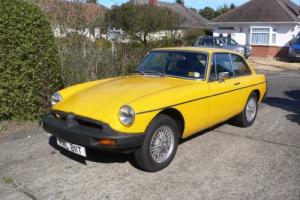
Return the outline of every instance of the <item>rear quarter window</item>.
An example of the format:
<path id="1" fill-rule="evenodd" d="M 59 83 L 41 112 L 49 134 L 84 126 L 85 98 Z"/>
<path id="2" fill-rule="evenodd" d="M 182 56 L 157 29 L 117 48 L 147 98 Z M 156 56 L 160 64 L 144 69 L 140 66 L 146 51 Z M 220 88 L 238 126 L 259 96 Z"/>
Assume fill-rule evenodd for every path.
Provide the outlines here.
<path id="1" fill-rule="evenodd" d="M 234 54 L 231 54 L 232 65 L 233 71 L 235 76 L 244 76 L 251 75 L 252 73 L 249 67 L 242 57 Z"/>

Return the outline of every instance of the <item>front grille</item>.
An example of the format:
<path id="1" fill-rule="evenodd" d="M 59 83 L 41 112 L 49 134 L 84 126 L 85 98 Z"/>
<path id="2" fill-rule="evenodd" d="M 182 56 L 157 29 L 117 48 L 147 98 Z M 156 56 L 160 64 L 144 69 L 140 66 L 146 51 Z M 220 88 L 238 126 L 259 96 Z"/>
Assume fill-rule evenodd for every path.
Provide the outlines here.
<path id="1" fill-rule="evenodd" d="M 80 118 L 79 120 L 79 118 L 75 116 L 75 119 L 80 125 L 92 128 L 101 129 L 101 130 L 103 129 L 102 125 L 92 122 L 91 121 Z"/>
<path id="2" fill-rule="evenodd" d="M 68 120 L 68 116 L 72 115 L 72 120 L 76 121 L 79 125 L 92 128 L 101 129 L 102 131 L 103 127 L 98 121 L 93 120 L 83 117 L 71 114 L 72 113 L 67 113 L 59 111 L 54 111 L 50 113 L 55 117 L 55 118 L 59 120 L 66 121 Z"/>

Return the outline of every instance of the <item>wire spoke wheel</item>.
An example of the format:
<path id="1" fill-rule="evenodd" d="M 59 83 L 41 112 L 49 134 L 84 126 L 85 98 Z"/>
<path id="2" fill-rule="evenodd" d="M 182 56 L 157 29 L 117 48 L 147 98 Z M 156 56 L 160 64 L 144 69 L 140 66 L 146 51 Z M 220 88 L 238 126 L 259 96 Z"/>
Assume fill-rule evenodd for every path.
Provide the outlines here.
<path id="1" fill-rule="evenodd" d="M 246 118 L 248 122 L 249 122 L 253 121 L 256 115 L 257 109 L 257 104 L 254 98 L 250 98 L 247 104 L 246 109 Z"/>
<path id="2" fill-rule="evenodd" d="M 150 142 L 150 153 L 153 160 L 158 163 L 162 163 L 168 159 L 171 155 L 174 149 L 175 143 L 174 133 L 173 133 L 172 129 L 168 126 L 161 126 L 154 133 Z"/>

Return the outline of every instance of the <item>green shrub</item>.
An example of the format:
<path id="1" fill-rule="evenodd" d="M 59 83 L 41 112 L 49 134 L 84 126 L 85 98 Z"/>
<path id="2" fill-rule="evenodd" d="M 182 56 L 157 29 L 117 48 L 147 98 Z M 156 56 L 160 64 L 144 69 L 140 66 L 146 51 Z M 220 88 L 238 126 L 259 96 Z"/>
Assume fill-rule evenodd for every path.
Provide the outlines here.
<path id="1" fill-rule="evenodd" d="M 20 0 L 1 0 L 0 7 L 0 103 L 0 120 L 14 119 L 23 120 L 32 120 L 38 118 L 47 108 L 50 94 L 55 91 L 61 86 L 60 69 L 60 64 L 57 49 L 49 20 L 35 4 Z"/>
<path id="2" fill-rule="evenodd" d="M 100 48 L 101 49 L 110 51 L 112 47 L 112 43 L 108 40 L 101 38 L 97 39 L 96 38 L 96 42 L 95 40 L 97 47 L 98 48 Z"/>
<path id="3" fill-rule="evenodd" d="M 95 42 L 77 33 L 72 33 L 62 38 L 58 38 L 57 41 L 59 47 L 59 51 L 62 69 L 62 78 L 64 87 L 78 83 L 97 79 L 117 76 L 130 74 L 135 71 L 136 67 L 143 57 L 153 48 L 167 47 L 182 46 L 182 41 L 178 39 L 166 39 L 159 41 L 150 41 L 145 45 L 137 41 L 132 41 L 128 43 L 122 43 L 116 42 L 113 47 L 111 42 L 104 39 L 97 39 Z"/>

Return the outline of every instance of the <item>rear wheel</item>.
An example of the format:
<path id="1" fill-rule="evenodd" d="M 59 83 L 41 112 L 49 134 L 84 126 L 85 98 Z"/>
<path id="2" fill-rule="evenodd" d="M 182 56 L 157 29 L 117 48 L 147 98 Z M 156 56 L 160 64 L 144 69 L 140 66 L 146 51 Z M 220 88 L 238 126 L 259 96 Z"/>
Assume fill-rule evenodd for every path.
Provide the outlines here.
<path id="1" fill-rule="evenodd" d="M 256 118 L 258 109 L 258 99 L 257 95 L 253 92 L 252 92 L 248 99 L 244 109 L 243 112 L 236 117 L 237 125 L 243 127 L 247 127 L 251 126 L 254 122 Z"/>
<path id="2" fill-rule="evenodd" d="M 158 116 L 153 120 L 149 126 L 146 131 L 146 136 L 142 146 L 137 149 L 134 153 L 135 159 L 138 164 L 143 170 L 151 172 L 155 172 L 163 169 L 169 165 L 173 159 L 176 153 L 179 139 L 179 131 L 178 127 L 176 123 L 173 119 L 166 115 L 163 114 Z"/>

